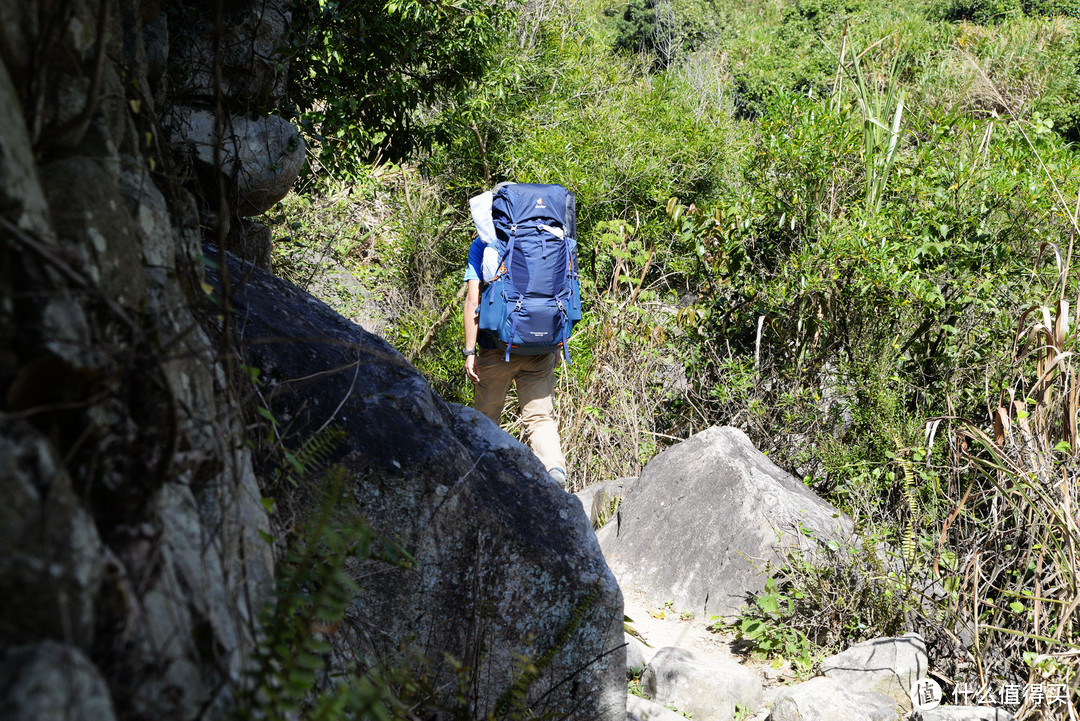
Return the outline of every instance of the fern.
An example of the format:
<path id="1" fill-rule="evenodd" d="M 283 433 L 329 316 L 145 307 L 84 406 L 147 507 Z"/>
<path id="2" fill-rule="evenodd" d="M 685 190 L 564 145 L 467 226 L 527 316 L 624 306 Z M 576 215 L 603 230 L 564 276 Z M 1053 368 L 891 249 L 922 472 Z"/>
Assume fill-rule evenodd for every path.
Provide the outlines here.
<path id="1" fill-rule="evenodd" d="M 276 471 L 273 483 L 275 487 L 280 487 L 283 480 L 293 487 L 298 487 L 304 478 L 309 478 L 326 468 L 333 456 L 338 444 L 344 437 L 344 431 L 336 425 L 329 425 L 306 439 L 297 450 L 293 451 L 284 448 L 282 465 Z"/>
<path id="2" fill-rule="evenodd" d="M 909 567 L 914 567 L 916 551 L 915 526 L 918 516 L 918 506 L 914 488 L 915 484 L 911 460 L 905 456 L 906 451 L 902 446 L 899 436 L 894 432 L 892 436 L 897 449 L 896 458 L 902 470 L 902 492 L 908 508 L 908 520 L 902 541 L 902 555 Z"/>
<path id="3" fill-rule="evenodd" d="M 532 717 L 525 708 L 528 690 L 572 638 L 599 597 L 600 585 L 598 580 L 587 595 L 577 604 L 571 617 L 561 630 L 549 649 L 534 662 L 525 656 L 519 657 L 520 675 L 498 701 L 495 707 L 495 719 L 509 718 Z"/>
<path id="4" fill-rule="evenodd" d="M 312 519 L 295 538 L 279 567 L 276 588 L 271 601 L 261 613 L 257 647 L 253 655 L 249 685 L 240 692 L 232 717 L 236 721 L 254 719 L 273 721 L 292 719 L 310 703 L 331 647 L 324 638 L 342 621 L 347 607 L 359 589 L 344 567 L 348 558 L 375 559 L 408 566 L 408 555 L 375 534 L 363 518 L 354 514 L 343 524 L 339 510 L 347 473 L 339 466 L 328 472 L 324 497 Z M 372 718 L 388 720 L 404 716 L 391 689 L 390 677 L 406 673 L 402 671 L 356 679 L 325 692 L 313 705 L 312 719 Z"/>

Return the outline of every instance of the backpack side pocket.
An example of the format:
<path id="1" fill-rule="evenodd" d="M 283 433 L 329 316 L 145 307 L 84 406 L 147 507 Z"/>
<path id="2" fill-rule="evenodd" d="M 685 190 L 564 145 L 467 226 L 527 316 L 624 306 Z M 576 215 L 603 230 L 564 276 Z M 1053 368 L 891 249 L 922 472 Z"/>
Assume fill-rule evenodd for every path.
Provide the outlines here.
<path id="1" fill-rule="evenodd" d="M 507 318 L 507 302 L 505 296 L 503 279 L 499 278 L 487 285 L 482 292 L 478 312 L 479 330 L 487 331 L 498 337 L 505 333 L 504 328 Z"/>

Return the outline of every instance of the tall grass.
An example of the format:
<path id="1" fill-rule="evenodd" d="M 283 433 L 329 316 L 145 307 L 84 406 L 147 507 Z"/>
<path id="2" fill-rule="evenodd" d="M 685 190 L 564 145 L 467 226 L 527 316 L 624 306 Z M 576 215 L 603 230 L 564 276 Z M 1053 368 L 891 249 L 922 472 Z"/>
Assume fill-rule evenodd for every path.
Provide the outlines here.
<path id="1" fill-rule="evenodd" d="M 1070 304 L 1061 297 L 1054 303 L 1029 309 L 1021 319 L 1013 356 L 1016 372 L 1013 384 L 1005 390 L 994 413 L 992 434 L 972 423 L 960 424 L 955 462 L 969 482 L 949 522 L 942 529 L 943 544 L 958 560 L 953 578 L 957 583 L 947 613 L 972 631 L 975 682 L 981 686 L 1003 679 L 1063 685 L 1071 689 L 1070 709 L 1074 709 L 1080 675 L 1080 512 L 1080 455 L 1076 450 L 1077 417 L 1080 382 L 1077 377 L 1075 334 L 1070 333 Z M 1028 698 L 1021 709 L 1020 718 L 1059 717 L 1064 707 Z M 1057 254 L 1063 282 L 1069 268 Z"/>
<path id="2" fill-rule="evenodd" d="M 845 70 L 851 75 L 858 93 L 858 102 L 863 118 L 863 157 L 865 168 L 866 206 L 869 211 L 875 213 L 880 209 L 893 167 L 898 157 L 898 151 L 902 137 L 901 125 L 905 109 L 906 91 L 901 88 L 899 66 L 902 55 L 899 48 L 894 49 L 891 65 L 886 76 L 884 93 L 878 92 L 870 83 L 860 61 L 865 54 L 884 41 L 879 41 L 858 53 L 849 35 L 845 30 L 840 51 L 838 75 Z M 840 111 L 842 100 L 842 83 L 837 82 L 834 95 L 835 109 Z M 850 45 L 851 71 L 847 70 L 844 57 Z"/>
<path id="3" fill-rule="evenodd" d="M 1065 691 L 1066 699 L 1024 695 L 1017 718 L 1078 718 L 1076 698 L 1080 697 L 1080 557 L 1080 450 L 1077 446 L 1077 418 L 1080 407 L 1076 330 L 1080 317 L 1070 313 L 1070 294 L 1079 292 L 1071 271 L 1074 240 L 1079 232 L 1080 191 L 1070 204 L 1014 107 L 981 68 L 979 76 L 994 92 L 1035 157 L 1071 230 L 1064 253 L 1055 243 L 1043 242 L 1036 257 L 1033 276 L 1040 271 L 1043 258 L 1053 259 L 1053 282 L 1043 302 L 1025 308 L 1018 320 L 1011 354 L 1012 378 L 992 407 L 992 432 L 973 422 L 960 422 L 953 450 L 953 474 L 967 479 L 966 489 L 941 529 L 941 543 L 955 561 L 945 615 L 971 633 L 974 684 L 982 688 L 1003 680 L 1021 680 L 1030 688 L 1050 684 Z M 1080 311 L 1079 296 L 1071 305 Z M 936 558 L 933 570 L 941 572 Z"/>

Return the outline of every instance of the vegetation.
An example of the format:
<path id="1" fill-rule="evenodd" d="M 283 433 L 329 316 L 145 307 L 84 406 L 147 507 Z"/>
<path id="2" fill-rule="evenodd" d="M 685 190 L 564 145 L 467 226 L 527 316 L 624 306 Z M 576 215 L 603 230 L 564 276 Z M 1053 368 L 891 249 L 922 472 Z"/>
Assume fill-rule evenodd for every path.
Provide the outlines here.
<path id="1" fill-rule="evenodd" d="M 449 401 L 471 402 L 459 355 L 461 272 L 470 235 L 466 198 L 498 181 L 561 182 L 577 194 L 586 312 L 560 375 L 559 420 L 576 486 L 635 473 L 664 446 L 716 423 L 740 426 L 776 461 L 856 519 L 864 546 L 835 552 L 823 567 L 795 559 L 738 627 L 759 651 L 809 660 L 819 651 L 916 625 L 927 633 L 940 670 L 956 685 L 1010 681 L 1078 684 L 1076 421 L 1074 242 L 1077 236 L 1080 34 L 1073 3 L 939 0 L 902 4 L 873 0 L 641 1 L 605 6 L 585 0 L 494 5 L 442 0 L 354 6 L 326 1 L 308 5 L 294 63 L 299 105 L 319 154 L 305 187 L 275 211 L 277 272 L 306 283 L 332 260 L 351 271 L 388 310 L 388 336 Z M 325 294 L 354 317 L 357 296 Z M 365 55 L 366 38 L 384 38 L 386 52 Z M 1019 715 L 1034 718 L 1041 710 L 1029 703 Z"/>

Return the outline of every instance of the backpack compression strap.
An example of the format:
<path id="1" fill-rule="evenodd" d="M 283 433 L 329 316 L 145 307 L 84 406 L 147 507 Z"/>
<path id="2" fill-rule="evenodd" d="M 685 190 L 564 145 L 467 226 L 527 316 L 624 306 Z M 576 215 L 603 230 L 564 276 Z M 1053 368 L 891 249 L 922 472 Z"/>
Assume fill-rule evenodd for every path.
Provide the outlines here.
<path id="1" fill-rule="evenodd" d="M 514 302 L 516 307 L 509 313 L 511 320 L 510 331 L 504 358 L 505 362 L 509 362 L 510 353 L 523 298 L 511 276 L 513 264 L 513 258 L 516 245 L 516 234 L 517 226 L 513 225 L 511 230 L 507 245 L 508 246 L 505 256 L 506 278 L 504 285 L 504 294 L 509 287 L 514 293 L 513 299 L 507 295 L 507 302 Z"/>

